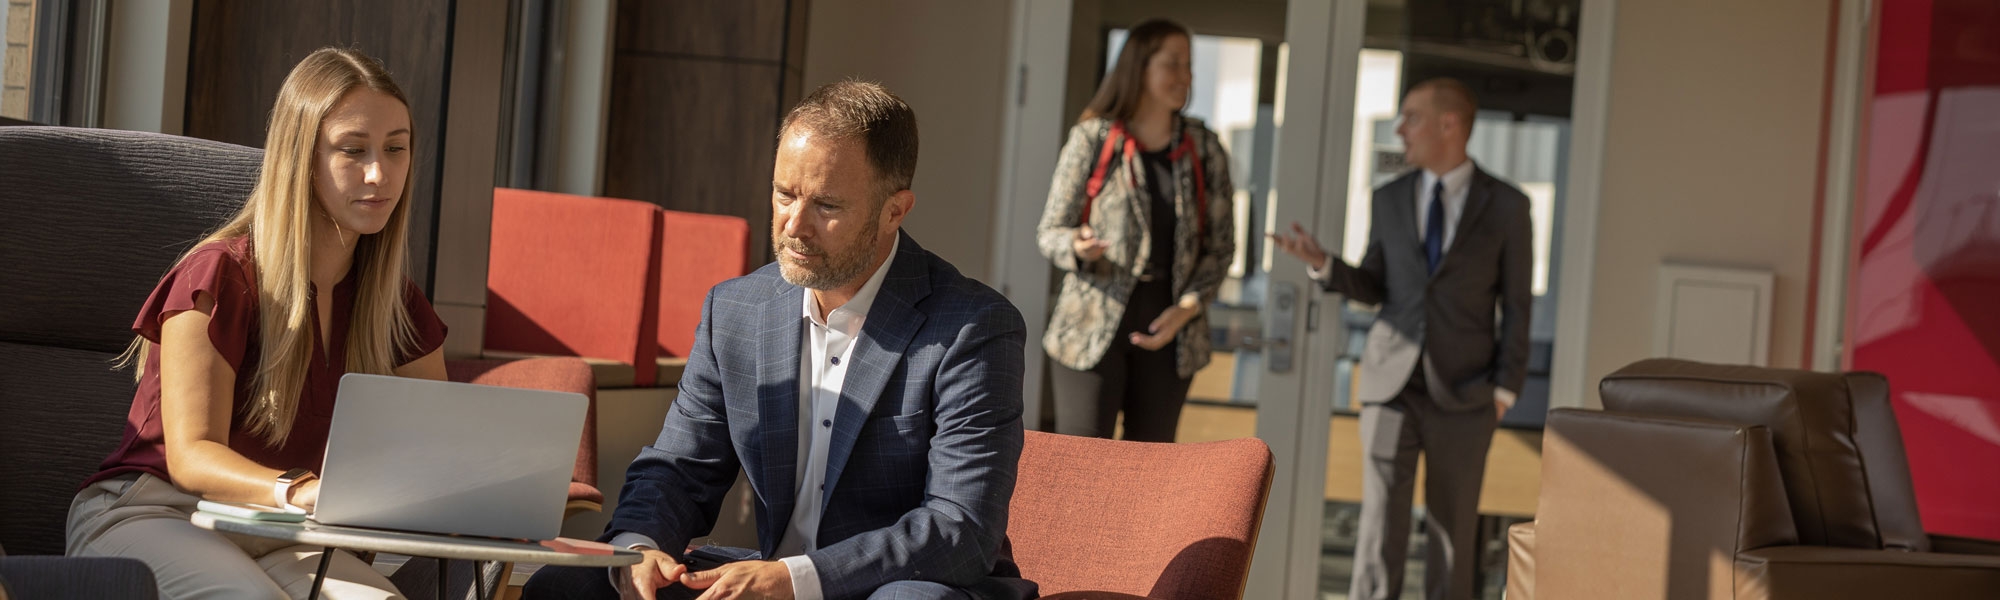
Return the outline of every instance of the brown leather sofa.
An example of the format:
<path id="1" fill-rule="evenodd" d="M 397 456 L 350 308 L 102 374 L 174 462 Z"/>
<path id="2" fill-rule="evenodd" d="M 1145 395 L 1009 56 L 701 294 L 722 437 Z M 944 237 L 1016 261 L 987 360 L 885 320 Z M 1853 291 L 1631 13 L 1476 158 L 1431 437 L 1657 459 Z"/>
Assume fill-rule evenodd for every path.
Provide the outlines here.
<path id="1" fill-rule="evenodd" d="M 1637 362 L 1606 377 L 1599 387 L 1606 411 L 1560 409 L 1551 413 L 1544 444 L 1542 486 L 1536 520 L 1509 529 L 1508 599 L 1691 598 L 1735 599 L 1846 598 L 2000 599 L 2000 543 L 1929 535 L 1923 531 L 1886 379 L 1874 373 L 1820 373 L 1656 359 Z"/>

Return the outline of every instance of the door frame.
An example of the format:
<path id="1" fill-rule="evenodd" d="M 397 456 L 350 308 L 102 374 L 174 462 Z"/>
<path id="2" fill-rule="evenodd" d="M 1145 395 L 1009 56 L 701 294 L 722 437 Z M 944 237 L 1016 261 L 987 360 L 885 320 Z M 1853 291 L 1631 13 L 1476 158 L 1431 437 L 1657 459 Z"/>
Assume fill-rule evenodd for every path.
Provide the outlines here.
<path id="1" fill-rule="evenodd" d="M 1007 88 L 1014 100 L 1004 106 L 991 282 L 1025 315 L 1028 329 L 1026 391 L 1025 421 L 1038 424 L 1046 358 L 1040 346 L 1050 299 L 1050 268 L 1029 236 L 1038 224 L 1069 116 L 1063 114 L 1073 0 L 1013 0 Z M 1308 416 L 1332 414 L 1332 370 L 1311 368 L 1317 355 L 1343 348 L 1345 331 L 1337 326 L 1337 306 L 1314 291 L 1303 267 L 1270 269 L 1270 283 L 1297 285 L 1305 302 L 1293 328 L 1294 368 L 1285 373 L 1262 373 L 1256 435 L 1271 447 L 1277 464 L 1245 598 L 1318 598 L 1319 552 L 1329 440 L 1326 419 Z M 1290 0 L 1287 5 L 1285 78 L 1276 109 L 1285 131 L 1317 133 L 1309 136 L 1279 134 L 1279 173 L 1269 217 L 1271 223 L 1312 222 L 1334 248 L 1341 244 L 1353 133 L 1354 94 L 1368 0 Z M 1551 407 L 1595 407 L 1585 370 L 1596 237 L 1617 0 L 1582 0 L 1560 267 L 1559 312 L 1551 377 Z"/>

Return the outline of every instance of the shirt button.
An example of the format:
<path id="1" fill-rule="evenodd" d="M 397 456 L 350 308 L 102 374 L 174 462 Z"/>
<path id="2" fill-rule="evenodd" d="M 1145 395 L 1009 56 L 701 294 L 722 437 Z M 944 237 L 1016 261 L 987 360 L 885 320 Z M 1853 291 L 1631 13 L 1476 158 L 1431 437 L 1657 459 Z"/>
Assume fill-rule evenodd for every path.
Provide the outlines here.
<path id="1" fill-rule="evenodd" d="M 823 420 L 821 424 L 825 427 L 829 427 L 830 429 L 831 423 L 830 419 L 828 420 Z"/>
<path id="2" fill-rule="evenodd" d="M 831 363 L 834 365 L 840 365 L 840 360 L 838 356 L 831 357 Z"/>

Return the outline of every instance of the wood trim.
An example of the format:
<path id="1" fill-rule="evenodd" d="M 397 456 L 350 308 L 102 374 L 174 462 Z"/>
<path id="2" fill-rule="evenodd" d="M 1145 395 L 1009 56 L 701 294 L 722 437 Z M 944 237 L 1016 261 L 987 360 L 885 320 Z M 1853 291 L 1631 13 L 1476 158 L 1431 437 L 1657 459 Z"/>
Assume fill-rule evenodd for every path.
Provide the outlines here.
<path id="1" fill-rule="evenodd" d="M 1836 0 L 1838 17 L 1830 51 L 1829 80 L 1829 116 L 1823 136 L 1819 215 L 1813 258 L 1814 282 L 1809 288 L 1812 310 L 1808 316 L 1806 368 L 1821 371 L 1843 370 L 1846 283 L 1851 269 L 1849 251 L 1852 218 L 1859 186 L 1858 164 L 1863 144 L 1869 56 L 1873 44 L 1871 0 Z"/>
<path id="2" fill-rule="evenodd" d="M 433 265 L 429 290 L 448 326 L 456 331 L 481 333 L 447 338 L 447 358 L 479 356 L 483 336 L 493 191 L 496 178 L 498 137 L 502 122 L 501 105 L 508 12 L 506 0 L 457 0 L 451 15 L 451 33 L 446 59 L 448 63 L 443 112 L 439 120 L 437 152 L 441 157 L 436 184 L 438 202 L 430 236 Z"/>
<path id="3" fill-rule="evenodd" d="M 1584 0 L 1579 29 L 1579 52 L 1575 76 L 1566 204 L 1562 218 L 1564 236 L 1557 303 L 1559 307 L 1550 376 L 1550 407 L 1599 407 L 1588 373 L 1588 348 L 1604 158 L 1606 144 L 1616 22 L 1617 0 Z"/>

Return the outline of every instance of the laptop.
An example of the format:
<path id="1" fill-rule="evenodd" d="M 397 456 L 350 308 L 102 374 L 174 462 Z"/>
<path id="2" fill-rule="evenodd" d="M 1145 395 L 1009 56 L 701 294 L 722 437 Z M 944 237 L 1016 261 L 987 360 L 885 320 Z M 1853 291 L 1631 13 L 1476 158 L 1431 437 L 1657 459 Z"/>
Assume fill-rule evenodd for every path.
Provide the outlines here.
<path id="1" fill-rule="evenodd" d="M 581 394 L 501 387 L 365 374 L 347 374 L 341 379 L 320 476 L 322 481 L 313 520 L 321 524 L 532 540 L 558 538 L 589 400 Z"/>

